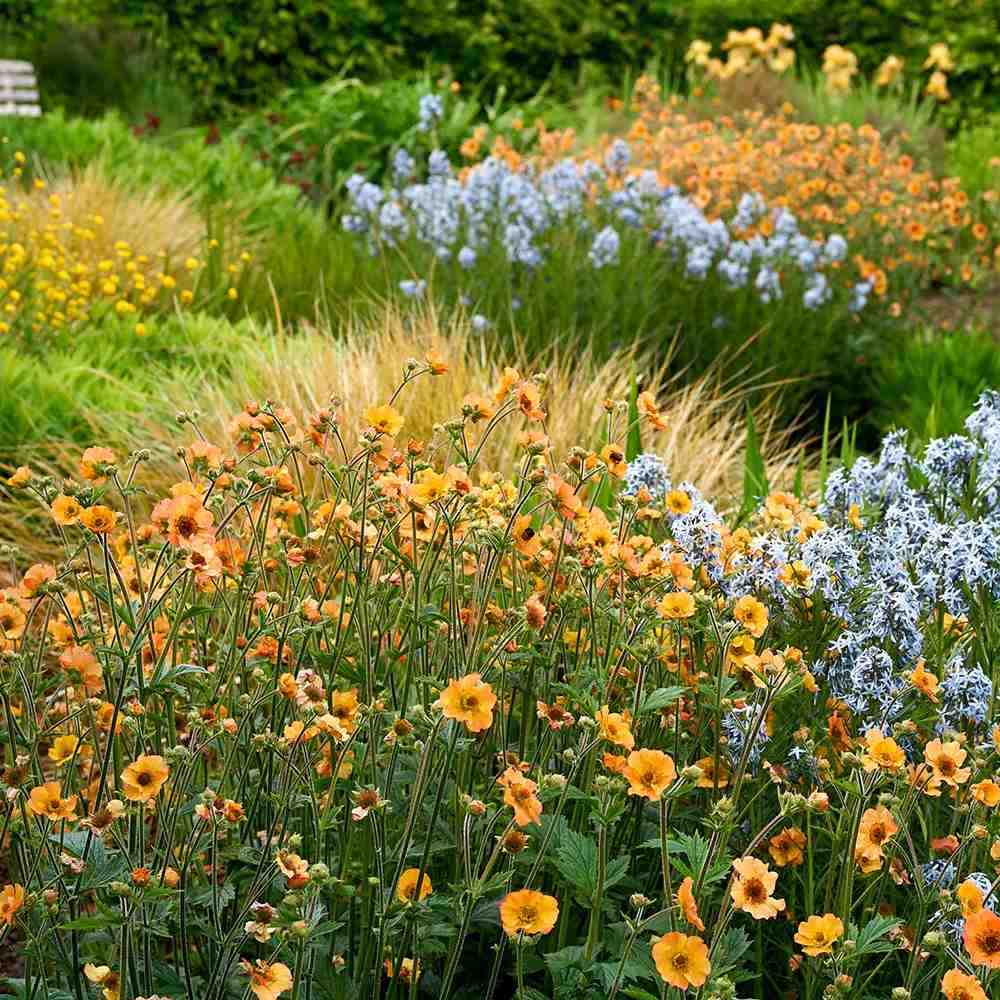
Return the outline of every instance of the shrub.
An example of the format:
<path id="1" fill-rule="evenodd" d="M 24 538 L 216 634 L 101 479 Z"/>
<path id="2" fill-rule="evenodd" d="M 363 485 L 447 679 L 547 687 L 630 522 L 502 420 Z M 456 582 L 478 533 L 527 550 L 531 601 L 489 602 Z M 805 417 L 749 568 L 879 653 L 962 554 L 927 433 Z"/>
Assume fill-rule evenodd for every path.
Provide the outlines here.
<path id="1" fill-rule="evenodd" d="M 391 397 L 377 396 L 352 427 L 331 403 L 301 423 L 278 403 L 246 404 L 221 438 L 203 438 L 195 416 L 180 424 L 187 474 L 170 490 L 142 497 L 143 459 L 97 445 L 80 454 L 76 481 L 58 483 L 23 467 L 7 477 L 7 489 L 30 496 L 57 525 L 65 547 L 51 564 L 20 560 L 0 602 L 9 883 L 0 890 L 5 926 L 28 958 L 20 992 L 81 995 L 94 983 L 108 993 L 213 1000 L 244 995 L 380 996 L 608 998 L 705 987 L 705 996 L 732 996 L 735 981 L 757 996 L 842 989 L 846 976 L 882 996 L 920 984 L 985 997 L 999 949 L 990 845 L 997 835 L 996 749 L 989 735 L 995 694 L 1000 396 L 984 396 L 960 438 L 935 441 L 916 457 L 893 435 L 878 458 L 831 474 L 818 507 L 769 487 L 749 465 L 745 524 L 727 523 L 696 489 L 626 443 L 665 419 L 651 394 L 606 414 L 606 447 L 551 453 L 544 382 L 507 371 L 427 441 L 412 440 L 397 404 L 414 383 L 448 376 L 435 356 L 408 365 Z M 506 419 L 524 433 L 516 464 L 483 470 L 479 448 Z M 918 967 L 909 936 L 927 947 Z"/>

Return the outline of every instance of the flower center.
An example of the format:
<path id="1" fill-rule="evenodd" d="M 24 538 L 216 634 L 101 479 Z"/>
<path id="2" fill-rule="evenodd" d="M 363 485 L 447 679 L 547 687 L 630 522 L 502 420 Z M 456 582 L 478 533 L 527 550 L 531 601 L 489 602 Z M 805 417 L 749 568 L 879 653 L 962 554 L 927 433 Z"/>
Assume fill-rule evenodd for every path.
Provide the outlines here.
<path id="1" fill-rule="evenodd" d="M 753 903 L 757 903 L 762 902 L 767 899 L 767 893 L 761 881 L 757 879 L 751 879 L 746 884 L 745 890 L 745 895 L 748 900 Z"/>

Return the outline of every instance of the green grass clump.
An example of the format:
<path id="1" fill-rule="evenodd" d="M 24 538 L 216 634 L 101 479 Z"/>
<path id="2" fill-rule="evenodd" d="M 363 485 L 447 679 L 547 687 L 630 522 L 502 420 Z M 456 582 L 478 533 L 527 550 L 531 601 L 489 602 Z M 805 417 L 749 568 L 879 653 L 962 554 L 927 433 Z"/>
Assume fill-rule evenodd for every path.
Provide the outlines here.
<path id="1" fill-rule="evenodd" d="M 884 356 L 875 371 L 875 398 L 879 400 L 873 417 L 879 426 L 907 428 L 921 439 L 961 432 L 964 420 L 983 389 L 1000 387 L 1000 347 L 993 334 L 974 329 L 947 334 L 928 332 L 915 335 L 898 351 Z"/>

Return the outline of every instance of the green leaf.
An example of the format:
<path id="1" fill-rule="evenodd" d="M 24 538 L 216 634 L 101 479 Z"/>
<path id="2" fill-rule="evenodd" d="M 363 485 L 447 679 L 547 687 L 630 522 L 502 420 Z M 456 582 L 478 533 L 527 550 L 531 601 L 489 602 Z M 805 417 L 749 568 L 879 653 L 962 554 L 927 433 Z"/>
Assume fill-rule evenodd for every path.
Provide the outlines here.
<path id="1" fill-rule="evenodd" d="M 683 686 L 671 686 L 673 687 L 659 688 L 654 690 L 643 700 L 637 713 L 640 715 L 659 710 L 677 701 L 685 692 L 687 688 Z"/>
<path id="2" fill-rule="evenodd" d="M 555 856 L 555 864 L 561 874 L 578 890 L 587 898 L 593 897 L 596 887 L 598 860 L 598 849 L 594 840 L 567 827 L 562 834 Z"/>
<path id="3" fill-rule="evenodd" d="M 740 517 L 744 517 L 754 509 L 760 499 L 768 494 L 768 485 L 765 462 L 761 450 L 752 410 L 748 403 L 746 411 L 746 444 L 744 470 L 744 489 L 743 502 Z"/>
<path id="4" fill-rule="evenodd" d="M 878 915 L 874 917 L 858 932 L 852 926 L 851 931 L 856 943 L 855 949 L 851 957 L 855 959 L 865 955 L 889 952 L 895 949 L 895 945 L 888 937 L 890 932 L 901 925 L 902 921 L 891 917 Z"/>
<path id="5" fill-rule="evenodd" d="M 712 964 L 712 972 L 714 976 L 731 974 L 750 947 L 750 940 L 743 928 L 730 928 L 720 939 Z"/>

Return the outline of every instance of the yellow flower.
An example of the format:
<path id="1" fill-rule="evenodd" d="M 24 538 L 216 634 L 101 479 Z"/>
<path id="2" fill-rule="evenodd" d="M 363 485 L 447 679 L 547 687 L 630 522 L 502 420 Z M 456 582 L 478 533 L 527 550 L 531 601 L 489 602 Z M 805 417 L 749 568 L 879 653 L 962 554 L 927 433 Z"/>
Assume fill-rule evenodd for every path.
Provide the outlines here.
<path id="1" fill-rule="evenodd" d="M 934 69 L 945 72 L 949 72 L 955 69 L 955 64 L 950 52 L 949 46 L 945 43 L 936 43 L 930 46 L 928 56 L 923 65 L 924 69 Z"/>
<path id="2" fill-rule="evenodd" d="M 429 896 L 433 890 L 430 876 L 425 872 L 422 877 L 418 868 L 409 868 L 403 872 L 397 885 L 396 895 L 400 902 L 407 903 L 415 901 L 421 901 Z M 420 882 L 419 895 L 417 891 L 418 878 Z"/>
<path id="3" fill-rule="evenodd" d="M 841 937 L 844 931 L 844 924 L 835 914 L 828 913 L 822 916 L 815 915 L 800 923 L 794 938 L 795 942 L 801 945 L 806 954 L 814 957 L 830 953 L 834 942 Z"/>
<path id="4" fill-rule="evenodd" d="M 685 591 L 677 591 L 665 595 L 656 608 L 660 616 L 669 620 L 680 620 L 692 617 L 695 613 L 695 603 L 693 595 Z"/>
<path id="5" fill-rule="evenodd" d="M 984 904 L 984 894 L 978 885 L 970 880 L 965 880 L 956 891 L 956 895 L 961 907 L 963 917 L 967 918 L 981 910 Z"/>
<path id="6" fill-rule="evenodd" d="M 493 711 L 497 703 L 497 699 L 490 685 L 482 681 L 479 673 L 473 673 L 458 679 L 451 680 L 436 703 L 442 710 L 445 717 L 463 723 L 470 732 L 478 733 L 490 728 L 493 722 Z"/>
<path id="7" fill-rule="evenodd" d="M 169 768 L 164 759 L 156 755 L 141 755 L 121 773 L 122 788 L 125 798 L 131 801 L 146 802 L 156 797 L 169 776 Z"/>
<path id="8" fill-rule="evenodd" d="M 750 596 L 745 596 L 738 599 L 733 609 L 733 616 L 746 630 L 753 638 L 760 638 L 768 626 L 768 610 L 761 602 Z"/>
<path id="9" fill-rule="evenodd" d="M 403 424 L 403 417 L 390 405 L 368 408 L 365 413 L 365 422 L 379 433 L 394 436 L 401 428 Z"/>
<path id="10" fill-rule="evenodd" d="M 948 78 L 944 72 L 938 70 L 933 73 L 925 87 L 925 93 L 929 96 L 933 97 L 939 101 L 944 102 L 950 99 L 950 93 L 947 86 Z"/>
<path id="11" fill-rule="evenodd" d="M 876 86 L 883 87 L 889 86 L 899 78 L 903 71 L 904 67 L 904 61 L 900 58 L 894 55 L 890 55 L 882 62 L 876 71 L 875 78 L 875 82 Z"/>
<path id="12" fill-rule="evenodd" d="M 452 481 L 448 475 L 436 472 L 432 469 L 425 469 L 416 474 L 415 481 L 409 488 L 409 498 L 421 506 L 432 503 L 445 497 L 451 491 Z"/>
<path id="13" fill-rule="evenodd" d="M 654 941 L 652 948 L 652 956 L 660 977 L 668 984 L 684 991 L 690 986 L 699 987 L 705 983 L 711 971 L 708 948 L 704 941 L 695 936 L 689 936 L 679 932 L 671 932 Z"/>
<path id="14" fill-rule="evenodd" d="M 644 797 L 652 801 L 659 801 L 664 791 L 676 780 L 676 770 L 674 762 L 670 756 L 656 749 L 640 749 L 631 753 L 628 758 L 628 763 L 621 773 L 629 782 L 628 794 Z"/>
<path id="15" fill-rule="evenodd" d="M 70 734 L 65 734 L 59 736 L 54 740 L 47 753 L 48 759 L 54 762 L 57 766 L 61 766 L 73 757 L 80 743 L 79 739 L 76 735 Z"/>
<path id="16" fill-rule="evenodd" d="M 665 500 L 665 505 L 668 510 L 677 515 L 683 515 L 691 511 L 692 503 L 690 496 L 684 491 L 680 489 L 674 489 L 667 494 Z"/>
<path id="17" fill-rule="evenodd" d="M 510 893 L 504 897 L 500 904 L 501 921 L 505 932 L 512 937 L 522 933 L 528 935 L 547 934 L 553 929 L 558 919 L 559 911 L 558 901 L 553 897 L 534 890 L 525 889 Z"/>
<path id="18" fill-rule="evenodd" d="M 785 909 L 785 900 L 772 897 L 778 878 L 777 872 L 771 872 L 766 864 L 752 857 L 744 857 L 733 862 L 734 876 L 730 890 L 731 897 L 736 908 L 749 913 L 756 919 L 772 919 Z"/>
<path id="19" fill-rule="evenodd" d="M 873 729 L 865 734 L 866 750 L 862 755 L 862 763 L 865 770 L 870 772 L 879 768 L 891 772 L 901 769 L 905 763 L 905 755 L 901 747 L 890 737 L 884 736 L 879 730 Z"/>

